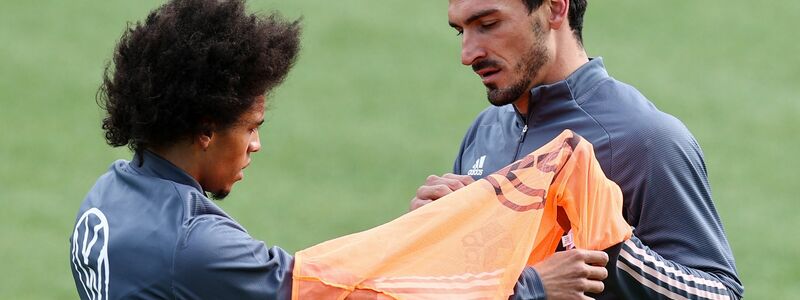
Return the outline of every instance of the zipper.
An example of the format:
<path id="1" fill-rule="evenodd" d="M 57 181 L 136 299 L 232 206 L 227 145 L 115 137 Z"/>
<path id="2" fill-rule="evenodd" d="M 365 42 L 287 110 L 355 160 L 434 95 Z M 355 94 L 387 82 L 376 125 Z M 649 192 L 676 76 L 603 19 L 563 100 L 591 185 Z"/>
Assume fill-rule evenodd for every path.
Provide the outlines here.
<path id="1" fill-rule="evenodd" d="M 511 162 L 509 163 L 511 163 L 515 162 L 518 158 L 521 147 L 527 135 L 528 127 L 528 125 L 530 121 L 533 114 L 532 111 L 532 107 L 528 107 L 528 114 L 527 118 L 524 119 L 525 123 L 520 134 L 515 152 L 514 151 L 514 156 Z"/>
<path id="2" fill-rule="evenodd" d="M 526 134 L 528 130 L 528 126 L 526 123 L 522 129 L 514 155 L 514 157 L 511 162 L 512 163 L 516 161 L 520 150 L 526 136 Z"/>

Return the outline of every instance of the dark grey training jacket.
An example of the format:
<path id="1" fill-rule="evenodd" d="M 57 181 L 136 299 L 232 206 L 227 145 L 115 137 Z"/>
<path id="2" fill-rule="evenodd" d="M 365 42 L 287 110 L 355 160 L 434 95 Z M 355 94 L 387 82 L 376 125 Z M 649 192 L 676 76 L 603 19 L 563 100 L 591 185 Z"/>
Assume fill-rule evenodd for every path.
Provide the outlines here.
<path id="1" fill-rule="evenodd" d="M 121 160 L 114 163 L 89 192 L 78 213 L 71 240 L 70 265 L 80 299 L 286 299 L 290 293 L 292 256 L 278 247 L 268 248 L 263 242 L 253 239 L 246 230 L 206 197 L 199 184 L 191 177 L 176 166 L 152 153 L 145 151 L 142 156 L 135 156 L 131 162 Z"/>
<path id="2" fill-rule="evenodd" d="M 679 120 L 659 110 L 636 89 L 607 75 L 601 57 L 585 64 L 565 80 L 532 89 L 528 116 L 521 116 L 512 105 L 488 108 L 481 112 L 465 135 L 454 165 L 454 172 L 480 178 L 496 171 L 550 141 L 565 129 L 571 129 L 592 143 L 602 169 L 608 177 L 620 186 L 624 197 L 624 217 L 634 228 L 634 237 L 623 244 L 618 256 L 612 258 L 611 273 L 604 293 L 598 297 L 604 299 L 737 299 L 743 296 L 743 286 L 738 278 L 732 253 L 713 203 L 702 152 L 696 140 Z M 526 268 L 515 290 L 515 299 L 544 299 L 544 290 L 533 268 Z"/>

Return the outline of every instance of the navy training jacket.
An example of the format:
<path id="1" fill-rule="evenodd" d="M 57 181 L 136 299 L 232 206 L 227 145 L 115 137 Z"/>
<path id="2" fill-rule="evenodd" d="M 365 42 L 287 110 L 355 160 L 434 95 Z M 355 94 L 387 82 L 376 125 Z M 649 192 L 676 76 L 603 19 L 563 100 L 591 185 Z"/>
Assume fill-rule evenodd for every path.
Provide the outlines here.
<path id="1" fill-rule="evenodd" d="M 685 126 L 676 118 L 660 111 L 636 89 L 609 76 L 600 57 L 582 66 L 565 80 L 532 89 L 528 116 L 521 116 L 511 104 L 500 107 L 491 106 L 482 111 L 467 131 L 454 164 L 454 173 L 480 178 L 492 173 L 542 146 L 566 129 L 571 129 L 592 143 L 598 160 L 607 177 L 620 186 L 624 197 L 624 217 L 634 228 L 634 237 L 623 244 L 618 256 L 611 258 L 610 274 L 603 294 L 593 296 L 604 299 L 740 299 L 743 294 L 743 286 L 738 278 L 732 253 L 712 199 L 702 152 L 697 142 Z M 544 299 L 544 290 L 533 268 L 526 268 L 517 285 L 514 299 Z"/>
<path id="2" fill-rule="evenodd" d="M 131 162 L 120 160 L 113 163 L 108 172 L 99 178 L 86 197 L 77 215 L 76 222 L 70 241 L 71 245 L 70 258 L 73 276 L 80 299 L 289 299 L 291 288 L 292 256 L 278 247 L 268 248 L 263 242 L 253 239 L 246 230 L 206 197 L 199 184 L 189 175 L 167 161 L 145 150 L 142 156 L 136 155 Z"/>

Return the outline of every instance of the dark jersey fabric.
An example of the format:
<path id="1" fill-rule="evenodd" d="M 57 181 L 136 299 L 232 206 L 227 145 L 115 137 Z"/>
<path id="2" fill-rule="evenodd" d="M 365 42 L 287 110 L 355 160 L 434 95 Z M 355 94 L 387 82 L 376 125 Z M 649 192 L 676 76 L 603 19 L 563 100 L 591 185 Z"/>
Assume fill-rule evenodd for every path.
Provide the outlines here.
<path id="1" fill-rule="evenodd" d="M 131 162 L 121 160 L 113 163 L 108 172 L 98 179 L 81 206 L 71 239 L 70 264 L 80 299 L 286 299 L 290 293 L 292 256 L 277 247 L 269 248 L 261 241 L 253 239 L 246 230 L 207 198 L 197 182 L 182 170 L 154 154 L 145 151 L 142 156 L 135 156 Z"/>
<path id="2" fill-rule="evenodd" d="M 616 266 L 620 276 L 606 283 L 607 289 L 600 298 L 650 299 L 655 298 L 740 298 L 744 291 L 738 278 L 732 253 L 713 203 L 702 152 L 696 140 L 679 120 L 659 110 L 636 89 L 609 76 L 600 57 L 582 66 L 565 80 L 532 89 L 528 116 L 521 116 L 512 105 L 488 108 L 481 112 L 466 133 L 455 161 L 454 172 L 480 178 L 493 172 L 540 147 L 566 129 L 571 129 L 592 143 L 598 160 L 607 177 L 620 185 L 624 198 L 624 217 L 635 229 L 632 242 L 623 246 Z M 517 289 L 519 299 L 541 299 L 544 293 L 534 270 L 524 272 Z"/>

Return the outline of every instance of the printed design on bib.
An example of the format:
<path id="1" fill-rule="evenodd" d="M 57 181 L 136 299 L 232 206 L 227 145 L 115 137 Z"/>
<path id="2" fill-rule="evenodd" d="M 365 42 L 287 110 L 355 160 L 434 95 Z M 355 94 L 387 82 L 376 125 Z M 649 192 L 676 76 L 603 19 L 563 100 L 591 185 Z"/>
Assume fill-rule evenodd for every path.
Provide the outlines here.
<path id="1" fill-rule="evenodd" d="M 467 175 L 472 176 L 482 176 L 483 172 L 483 168 L 486 157 L 486 155 L 484 155 L 479 158 L 476 161 L 469 171 L 468 170 Z"/>
<path id="2" fill-rule="evenodd" d="M 72 238 L 72 264 L 78 276 L 79 281 L 88 299 L 97 300 L 108 299 L 109 271 L 108 252 L 109 230 L 109 224 L 105 215 L 98 208 L 91 208 L 84 213 L 77 221 Z"/>
<path id="3" fill-rule="evenodd" d="M 547 173 L 556 173 L 559 171 L 556 165 L 551 164 L 559 155 L 563 149 L 568 147 L 570 151 L 573 151 L 582 138 L 580 136 L 574 135 L 573 137 L 566 139 L 560 148 L 548 153 L 537 156 L 529 155 L 491 175 L 499 175 L 511 182 L 516 190 L 528 196 L 541 198 L 541 201 L 526 205 L 517 204 L 506 197 L 502 189 L 500 184 L 494 176 L 489 176 L 485 178 L 493 187 L 498 200 L 505 206 L 511 209 L 519 212 L 523 212 L 535 209 L 541 209 L 544 207 L 547 189 L 540 189 L 527 186 L 518 178 L 514 171 L 535 167 L 541 171 Z"/>

